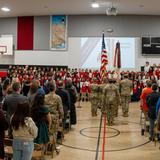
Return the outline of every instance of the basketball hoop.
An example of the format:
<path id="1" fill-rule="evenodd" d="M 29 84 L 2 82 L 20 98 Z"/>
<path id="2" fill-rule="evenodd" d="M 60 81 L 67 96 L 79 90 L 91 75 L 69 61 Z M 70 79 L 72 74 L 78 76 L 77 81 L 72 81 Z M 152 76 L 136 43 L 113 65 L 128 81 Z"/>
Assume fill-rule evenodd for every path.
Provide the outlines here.
<path id="1" fill-rule="evenodd" d="M 5 53 L 7 53 L 7 46 L 0 46 L 0 54 L 3 55 Z"/>

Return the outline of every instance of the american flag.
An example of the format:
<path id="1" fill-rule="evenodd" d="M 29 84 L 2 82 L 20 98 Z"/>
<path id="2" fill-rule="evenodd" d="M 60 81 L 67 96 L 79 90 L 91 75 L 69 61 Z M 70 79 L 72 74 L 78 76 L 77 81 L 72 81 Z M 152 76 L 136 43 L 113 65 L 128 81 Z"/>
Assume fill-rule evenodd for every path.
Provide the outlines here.
<path id="1" fill-rule="evenodd" d="M 106 49 L 104 37 L 104 33 L 103 32 L 102 39 L 102 46 L 101 59 L 101 65 L 100 72 L 101 78 L 105 77 L 106 73 L 106 67 L 108 63 L 108 58 Z"/>

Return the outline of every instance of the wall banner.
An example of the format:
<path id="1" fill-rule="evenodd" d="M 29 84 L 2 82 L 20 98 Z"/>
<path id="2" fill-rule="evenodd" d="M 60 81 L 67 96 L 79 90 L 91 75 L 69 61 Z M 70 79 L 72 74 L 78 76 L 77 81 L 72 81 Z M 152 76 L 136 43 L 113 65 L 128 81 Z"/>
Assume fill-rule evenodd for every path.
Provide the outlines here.
<path id="1" fill-rule="evenodd" d="M 53 50 L 67 50 L 67 16 L 63 15 L 52 15 L 50 18 L 50 49 Z"/>

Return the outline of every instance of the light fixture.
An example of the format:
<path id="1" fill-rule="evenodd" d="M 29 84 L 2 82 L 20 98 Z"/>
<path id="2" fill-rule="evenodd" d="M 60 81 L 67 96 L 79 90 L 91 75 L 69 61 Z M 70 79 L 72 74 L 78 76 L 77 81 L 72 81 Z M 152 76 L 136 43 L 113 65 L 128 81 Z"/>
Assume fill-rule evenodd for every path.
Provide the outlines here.
<path id="1" fill-rule="evenodd" d="M 116 16 L 118 12 L 117 8 L 113 6 L 112 7 L 108 7 L 106 10 L 106 14 L 111 16 L 112 15 Z"/>
<path id="2" fill-rule="evenodd" d="M 107 33 L 113 33 L 114 32 L 113 28 L 109 27 L 107 29 Z"/>
<path id="3" fill-rule="evenodd" d="M 91 5 L 93 9 L 94 8 L 99 8 L 99 3 L 95 1 L 93 1 Z"/>
<path id="4" fill-rule="evenodd" d="M 7 7 L 2 7 L 1 10 L 5 12 L 9 12 L 11 10 Z"/>

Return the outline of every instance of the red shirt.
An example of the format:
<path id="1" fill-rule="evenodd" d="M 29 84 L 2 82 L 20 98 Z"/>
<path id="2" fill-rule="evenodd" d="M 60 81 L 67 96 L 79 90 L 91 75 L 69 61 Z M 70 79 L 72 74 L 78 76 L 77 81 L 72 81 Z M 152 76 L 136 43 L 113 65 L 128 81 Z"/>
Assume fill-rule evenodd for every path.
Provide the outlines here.
<path id="1" fill-rule="evenodd" d="M 152 88 L 146 87 L 142 90 L 142 92 L 140 98 L 143 102 L 143 104 L 142 109 L 146 111 L 147 113 L 148 111 L 148 107 L 146 101 L 146 99 L 147 95 L 153 92 Z"/>
<path id="2" fill-rule="evenodd" d="M 81 93 L 86 93 L 87 92 L 87 88 L 85 82 L 83 82 L 81 90 Z"/>

